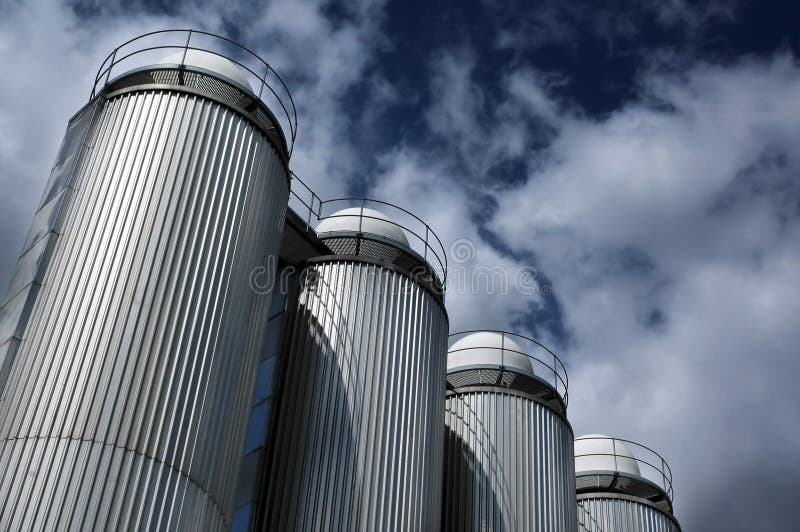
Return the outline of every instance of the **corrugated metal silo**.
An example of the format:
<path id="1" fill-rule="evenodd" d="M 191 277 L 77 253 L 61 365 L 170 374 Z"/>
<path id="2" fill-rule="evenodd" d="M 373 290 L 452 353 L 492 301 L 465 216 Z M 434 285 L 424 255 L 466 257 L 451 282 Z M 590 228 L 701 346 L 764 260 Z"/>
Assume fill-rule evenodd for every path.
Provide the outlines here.
<path id="1" fill-rule="evenodd" d="M 595 434 L 580 437 L 575 440 L 575 459 L 579 530 L 587 532 L 680 532 L 680 526 L 673 515 L 672 498 L 672 478 L 669 466 L 659 454 L 649 448 L 631 441 Z"/>
<path id="2" fill-rule="evenodd" d="M 361 205 L 325 216 L 317 227 L 318 236 L 331 250 L 331 255 L 311 259 L 301 277 L 303 282 L 288 342 L 285 379 L 275 407 L 272 459 L 265 483 L 266 530 L 427 531 L 439 529 L 442 457 L 445 360 L 448 324 L 442 298 L 444 251 L 427 226 L 412 227 L 415 217 L 385 203 L 363 201 Z M 392 214 L 392 219 L 365 204 Z M 335 200 L 324 203 L 330 206 L 342 203 Z"/>
<path id="3" fill-rule="evenodd" d="M 289 92 L 280 99 L 289 120 L 290 139 L 259 93 L 279 94 L 285 87 L 261 59 L 231 41 L 205 33 L 178 30 L 147 34 L 118 47 L 102 66 L 90 104 L 71 121 L 42 201 L 42 239 L 58 237 L 45 262 L 36 263 L 36 297 L 15 327 L 18 343 L 0 406 L 0 528 L 5 530 L 128 529 L 224 530 L 229 526 L 234 483 L 244 440 L 249 402 L 270 301 L 268 292 L 252 290 L 248 282 L 255 267 L 275 265 L 288 196 L 288 161 L 296 127 Z"/>
<path id="4" fill-rule="evenodd" d="M 575 492 L 572 429 L 566 418 L 567 396 L 567 375 L 564 367 L 555 355 L 536 341 L 519 335 L 498 331 L 470 331 L 453 335 L 454 342 L 448 352 L 443 518 L 443 531 L 576 531 Z"/>

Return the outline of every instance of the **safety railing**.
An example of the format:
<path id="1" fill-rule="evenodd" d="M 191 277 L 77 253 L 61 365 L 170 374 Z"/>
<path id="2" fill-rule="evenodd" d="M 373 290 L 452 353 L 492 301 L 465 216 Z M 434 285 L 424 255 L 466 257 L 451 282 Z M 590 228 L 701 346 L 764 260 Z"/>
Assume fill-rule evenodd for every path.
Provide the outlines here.
<path id="1" fill-rule="evenodd" d="M 244 87 L 236 80 L 229 80 L 265 104 L 270 111 L 280 109 L 277 120 L 282 130 L 289 132 L 288 153 L 291 155 L 297 133 L 298 122 L 296 106 L 289 90 L 282 77 L 264 59 L 248 48 L 228 38 L 204 31 L 189 29 L 168 29 L 146 33 L 133 38 L 116 47 L 104 60 L 99 67 L 93 83 L 90 100 L 114 79 L 113 75 L 127 72 L 135 68 L 156 65 L 163 62 L 165 51 L 181 53 L 181 59 L 177 66 L 182 69 L 186 67 L 185 61 L 190 50 L 205 52 L 232 62 L 241 69 L 241 73 L 248 81 L 250 87 Z"/>
<path id="2" fill-rule="evenodd" d="M 518 368 L 519 357 L 524 357 L 530 365 L 530 372 L 539 379 L 544 381 L 560 395 L 564 402 L 564 406 L 568 406 L 568 377 L 565 365 L 553 351 L 535 339 L 520 334 L 499 330 L 477 330 L 461 331 L 450 335 L 450 348 L 447 354 L 449 367 L 454 358 L 471 353 L 487 352 L 494 354 L 483 362 L 478 360 L 469 360 L 469 366 L 479 366 L 484 364 L 488 367 L 497 366 L 503 367 L 508 371 L 517 371 L 529 368 Z M 469 335 L 482 332 L 494 333 L 500 336 L 500 346 L 494 345 L 471 345 L 460 348 L 451 348 L 457 341 Z"/>
<path id="3" fill-rule="evenodd" d="M 658 486 L 671 501 L 673 500 L 673 486 L 671 469 L 663 457 L 651 448 L 630 440 L 603 436 L 587 436 L 576 438 L 576 442 L 580 441 L 587 442 L 596 441 L 600 449 L 590 452 L 576 453 L 576 474 L 580 476 L 581 472 L 580 459 L 603 457 L 608 460 L 608 466 L 613 465 L 613 472 L 621 471 L 625 474 L 626 464 L 635 462 L 639 470 L 638 476 Z M 592 469 L 593 474 L 597 472 L 593 467 Z M 609 452 L 598 452 L 601 450 Z"/>
<path id="4" fill-rule="evenodd" d="M 406 209 L 386 201 L 357 197 L 347 197 L 322 200 L 302 179 L 292 172 L 292 184 L 289 205 L 306 224 L 307 229 L 314 228 L 323 220 L 344 219 L 350 221 L 355 233 L 363 233 L 365 237 L 371 237 L 389 244 L 412 254 L 428 265 L 439 281 L 440 286 L 445 287 L 447 271 L 447 255 L 443 243 L 426 222 Z M 400 229 L 408 241 L 407 248 L 403 243 L 387 239 L 379 235 L 369 234 L 369 221 L 377 221 Z M 369 214 L 369 210 L 378 211 L 387 218 L 377 217 Z M 345 214 L 337 214 L 344 209 L 357 209 Z"/>

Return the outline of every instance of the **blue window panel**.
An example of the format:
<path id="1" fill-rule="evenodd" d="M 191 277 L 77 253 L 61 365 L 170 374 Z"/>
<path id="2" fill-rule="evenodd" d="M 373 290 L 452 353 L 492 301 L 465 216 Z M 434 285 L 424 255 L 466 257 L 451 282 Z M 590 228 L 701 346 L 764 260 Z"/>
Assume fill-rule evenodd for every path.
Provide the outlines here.
<path id="1" fill-rule="evenodd" d="M 282 314 L 270 320 L 267 325 L 265 343 L 263 355 L 264 358 L 270 357 L 278 354 L 280 343 L 282 336 L 282 328 L 284 315 Z"/>
<path id="2" fill-rule="evenodd" d="M 250 516 L 252 511 L 252 503 L 248 503 L 236 509 L 233 513 L 231 524 L 231 532 L 247 532 L 249 529 Z"/>
<path id="3" fill-rule="evenodd" d="M 256 404 L 268 398 L 272 395 L 274 380 L 274 373 L 277 357 L 273 356 L 261 362 L 259 366 L 257 380 L 253 400 L 253 404 Z"/>
<path id="4" fill-rule="evenodd" d="M 264 444 L 269 418 L 271 407 L 271 400 L 267 400 L 252 408 L 251 412 L 244 452 L 247 455 Z"/>
<path id="5" fill-rule="evenodd" d="M 271 318 L 277 314 L 281 313 L 285 308 L 287 296 L 285 292 L 288 287 L 282 285 L 283 276 L 281 275 L 283 271 L 279 271 L 276 277 L 276 283 L 272 292 L 269 316 Z"/>
<path id="6" fill-rule="evenodd" d="M 233 506 L 238 507 L 255 500 L 255 490 L 258 478 L 261 472 L 260 465 L 261 453 L 257 451 L 244 456 L 239 465 L 239 474 L 237 478 L 237 486 L 235 494 Z"/>

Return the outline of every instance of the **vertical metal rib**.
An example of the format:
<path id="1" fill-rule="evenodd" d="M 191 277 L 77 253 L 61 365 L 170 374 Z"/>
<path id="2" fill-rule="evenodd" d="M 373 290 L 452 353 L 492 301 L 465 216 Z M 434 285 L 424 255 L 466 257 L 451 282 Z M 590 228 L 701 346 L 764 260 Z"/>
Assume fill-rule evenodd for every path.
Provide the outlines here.
<path id="1" fill-rule="evenodd" d="M 680 532 L 680 527 L 674 519 L 652 505 L 645 502 L 639 501 L 632 497 L 619 495 L 605 495 L 601 493 L 580 495 L 578 501 L 578 524 L 580 532 Z"/>
<path id="2" fill-rule="evenodd" d="M 449 394 L 446 400 L 443 529 L 447 531 L 575 531 L 575 486 L 572 431 L 565 419 L 546 406 L 518 393 L 488 388 Z"/>
<path id="3" fill-rule="evenodd" d="M 229 521 L 236 473 L 243 443 L 248 404 L 270 296 L 254 293 L 248 283 L 251 270 L 276 260 L 288 194 L 287 169 L 262 133 L 235 112 L 202 97 L 169 91 L 147 90 L 112 97 L 96 119 L 88 151 L 76 172 L 75 195 L 5 388 L 0 414 L 0 529 L 132 528 L 163 529 L 224 529 Z"/>
<path id="4" fill-rule="evenodd" d="M 368 262 L 336 260 L 310 265 L 296 311 L 282 397 L 279 403 L 274 435 L 273 461 L 266 483 L 266 530 L 370 531 L 383 530 L 431 531 L 439 529 L 442 457 L 445 356 L 448 328 L 446 314 L 433 295 L 404 275 Z"/>

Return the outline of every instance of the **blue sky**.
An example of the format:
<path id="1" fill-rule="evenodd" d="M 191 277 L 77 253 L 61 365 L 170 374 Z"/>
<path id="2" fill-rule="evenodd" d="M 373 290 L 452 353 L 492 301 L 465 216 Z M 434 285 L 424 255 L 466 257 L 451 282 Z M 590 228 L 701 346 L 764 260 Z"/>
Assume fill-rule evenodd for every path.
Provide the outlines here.
<path id="1" fill-rule="evenodd" d="M 263 3 L 229 1 L 151 2 L 7 0 L 0 5 L 0 56 L 6 74 L 0 81 L 0 282 L 6 286 L 69 116 L 85 102 L 98 64 L 115 45 L 141 32 L 170 27 L 194 27 L 226 34 L 259 51 L 286 77 L 299 108 L 300 130 L 291 167 L 324 197 L 359 193 L 399 203 L 427 220 L 448 246 L 468 242 L 469 254 L 458 267 L 536 270 L 534 293 L 454 290 L 447 296 L 452 330 L 496 326 L 536 335 L 562 354 L 570 370 L 570 418 L 577 433 L 609 433 L 659 449 L 674 468 L 676 514 L 687 531 L 783 531 L 800 521 L 798 506 L 790 499 L 800 486 L 800 396 L 794 383 L 800 370 L 798 318 L 800 311 L 800 67 L 798 59 L 800 7 L 791 2 L 711 1 L 699 6 L 682 0 L 593 2 L 515 1 L 414 2 L 287 0 Z"/>

